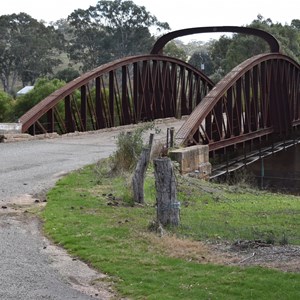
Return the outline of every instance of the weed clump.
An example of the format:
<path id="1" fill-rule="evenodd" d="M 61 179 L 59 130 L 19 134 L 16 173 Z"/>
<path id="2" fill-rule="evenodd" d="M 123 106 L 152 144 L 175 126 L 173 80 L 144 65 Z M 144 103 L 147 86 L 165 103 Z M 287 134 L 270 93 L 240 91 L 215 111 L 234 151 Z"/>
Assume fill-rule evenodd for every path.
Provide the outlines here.
<path id="1" fill-rule="evenodd" d="M 154 129 L 154 124 L 150 123 L 137 128 L 133 131 L 127 132 L 122 132 L 117 136 L 117 140 L 116 145 L 117 145 L 117 149 L 111 157 L 111 169 L 113 173 L 129 172 L 133 171 L 136 166 L 142 152 L 144 145 L 144 135 L 146 131 Z"/>

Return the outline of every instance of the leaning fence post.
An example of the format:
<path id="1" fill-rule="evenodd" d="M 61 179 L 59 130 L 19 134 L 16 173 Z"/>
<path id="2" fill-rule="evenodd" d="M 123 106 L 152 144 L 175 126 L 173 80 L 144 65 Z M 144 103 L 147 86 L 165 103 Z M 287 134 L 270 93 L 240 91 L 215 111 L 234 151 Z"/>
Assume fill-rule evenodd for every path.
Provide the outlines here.
<path id="1" fill-rule="evenodd" d="M 141 156 L 138 162 L 132 179 L 132 183 L 134 202 L 140 203 L 144 203 L 144 184 L 146 171 L 150 160 L 150 156 L 153 142 L 154 134 L 151 133 L 150 136 L 149 141 L 149 145 L 142 150 Z"/>

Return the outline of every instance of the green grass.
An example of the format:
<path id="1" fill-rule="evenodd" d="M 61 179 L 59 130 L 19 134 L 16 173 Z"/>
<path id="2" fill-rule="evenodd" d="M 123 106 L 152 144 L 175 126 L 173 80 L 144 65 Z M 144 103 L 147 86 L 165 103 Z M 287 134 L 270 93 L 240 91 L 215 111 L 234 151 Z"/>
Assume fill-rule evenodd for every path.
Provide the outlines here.
<path id="1" fill-rule="evenodd" d="M 45 232 L 56 242 L 64 247 L 72 254 L 82 259 L 101 271 L 110 275 L 115 287 L 120 294 L 134 299 L 281 299 L 300 299 L 300 274 L 283 272 L 256 267 L 246 268 L 232 267 L 210 264 L 202 264 L 192 260 L 171 256 L 159 242 L 161 240 L 147 230 L 149 224 L 155 217 L 155 197 L 154 182 L 150 171 L 145 189 L 147 203 L 143 206 L 130 206 L 127 186 L 130 181 L 127 176 L 125 180 L 106 177 L 104 171 L 98 172 L 96 177 L 93 167 L 87 167 L 60 180 L 48 194 L 48 203 L 42 214 Z M 237 239 L 272 238 L 272 242 L 279 243 L 284 233 L 291 244 L 299 244 L 300 212 L 300 198 L 296 197 L 261 193 L 241 188 L 234 190 L 225 186 L 212 185 L 191 179 L 185 180 L 179 178 L 178 197 L 182 204 L 181 211 L 181 226 L 172 232 L 182 239 L 188 237 L 195 240 L 222 240 L 233 241 Z M 173 248 L 182 247 L 174 241 Z"/>
<path id="2" fill-rule="evenodd" d="M 230 188 L 226 186 L 209 185 L 209 193 L 204 191 L 208 189 L 203 184 L 191 179 L 188 184 L 190 190 L 193 194 L 188 197 L 186 191 L 180 194 L 187 206 L 186 208 L 182 209 L 182 224 L 179 232 L 183 234 L 199 240 L 208 239 L 219 239 L 236 240 L 240 239 L 255 240 L 260 239 L 275 244 L 282 244 L 287 238 L 289 243 L 300 245 L 300 198 L 292 195 L 273 194 L 265 192 L 259 192 L 248 188 L 238 187 Z"/>

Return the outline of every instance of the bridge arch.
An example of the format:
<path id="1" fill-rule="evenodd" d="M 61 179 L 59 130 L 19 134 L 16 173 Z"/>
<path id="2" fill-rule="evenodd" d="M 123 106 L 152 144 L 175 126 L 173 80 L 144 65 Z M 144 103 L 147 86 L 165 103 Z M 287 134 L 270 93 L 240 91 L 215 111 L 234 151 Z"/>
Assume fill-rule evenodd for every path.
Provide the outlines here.
<path id="1" fill-rule="evenodd" d="M 176 135 L 177 143 L 184 145 L 203 144 L 208 144 L 210 151 L 216 150 L 275 134 L 282 137 L 288 136 L 292 131 L 300 125 L 300 68 L 299 64 L 287 56 L 276 53 L 258 55 L 248 59 L 236 67 L 221 80 L 202 100 L 188 118 Z"/>
<path id="2" fill-rule="evenodd" d="M 172 57 L 157 55 L 142 55 L 123 58 L 101 66 L 79 77 L 51 94 L 20 117 L 19 121 L 22 125 L 22 131 L 33 134 L 54 132 L 65 133 L 69 132 L 93 130 L 141 122 L 160 118 L 177 117 L 190 114 L 196 106 L 214 85 L 212 81 L 199 70 L 184 62 Z"/>
<path id="3" fill-rule="evenodd" d="M 249 27 L 229 26 L 215 26 L 211 27 L 199 27 L 183 29 L 175 31 L 170 32 L 164 35 L 158 39 L 151 50 L 151 54 L 163 54 L 163 47 L 170 41 L 176 38 L 188 35 L 203 33 L 224 32 L 232 32 L 245 34 L 257 36 L 265 40 L 269 45 L 271 52 L 276 53 L 280 52 L 280 48 L 279 43 L 275 37 L 269 33 L 265 31 L 258 29 Z"/>

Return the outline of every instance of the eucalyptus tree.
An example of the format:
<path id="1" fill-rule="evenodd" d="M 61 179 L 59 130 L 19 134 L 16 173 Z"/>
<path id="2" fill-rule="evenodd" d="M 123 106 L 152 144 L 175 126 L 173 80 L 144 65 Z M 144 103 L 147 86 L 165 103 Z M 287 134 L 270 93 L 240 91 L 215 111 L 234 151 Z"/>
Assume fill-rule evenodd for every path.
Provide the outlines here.
<path id="1" fill-rule="evenodd" d="M 210 55 L 212 59 L 214 67 L 214 72 L 217 73 L 219 78 L 223 77 L 227 73 L 234 68 L 234 67 L 248 58 L 262 53 L 266 53 L 270 51 L 268 44 L 263 39 L 253 36 L 241 34 L 235 34 L 231 37 L 223 36 L 218 40 L 212 42 L 209 48 Z M 270 17 L 266 19 L 259 14 L 256 19 L 249 25 L 246 26 L 249 27 L 260 29 L 270 33 L 279 41 L 281 48 L 281 52 L 293 58 L 300 63 L 300 20 L 292 20 L 291 25 L 278 23 L 273 23 Z"/>
<path id="2" fill-rule="evenodd" d="M 126 56 L 148 53 L 154 42 L 154 37 L 151 33 L 150 28 L 160 31 L 169 29 L 168 23 L 159 22 L 156 17 L 146 10 L 145 6 L 139 6 L 131 1 L 115 0 L 113 1 L 101 0 L 94 6 L 90 6 L 87 10 L 79 9 L 75 10 L 68 18 L 69 23 L 73 31 L 68 52 L 70 57 L 74 62 L 81 63 L 83 71 L 88 70 L 107 62 Z"/>
<path id="3" fill-rule="evenodd" d="M 176 41 L 171 41 L 165 45 L 163 52 L 164 54 L 165 55 L 177 58 L 186 62 L 188 57 L 184 48 L 184 46 L 182 46 L 181 42 L 174 40 Z"/>
<path id="4" fill-rule="evenodd" d="M 17 80 L 21 80 L 24 85 L 29 84 L 33 85 L 35 81 L 38 77 L 52 73 L 53 68 L 62 62 L 56 57 L 63 46 L 63 41 L 62 36 L 58 34 L 52 26 L 47 26 L 42 22 L 40 22 L 24 13 L 17 14 L 5 15 L 0 16 L 0 77 L 4 91 L 12 93 L 16 84 Z"/>
<path id="5" fill-rule="evenodd" d="M 192 65 L 200 70 L 208 76 L 212 75 L 213 73 L 213 63 L 209 53 L 207 52 L 209 51 L 202 50 L 198 50 L 193 53 L 188 62 Z"/>

